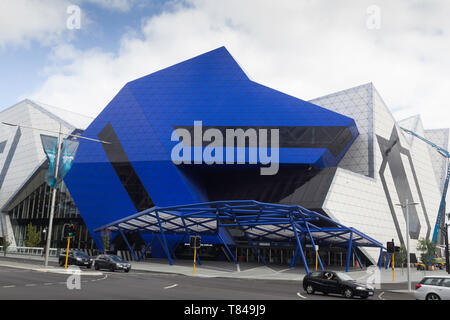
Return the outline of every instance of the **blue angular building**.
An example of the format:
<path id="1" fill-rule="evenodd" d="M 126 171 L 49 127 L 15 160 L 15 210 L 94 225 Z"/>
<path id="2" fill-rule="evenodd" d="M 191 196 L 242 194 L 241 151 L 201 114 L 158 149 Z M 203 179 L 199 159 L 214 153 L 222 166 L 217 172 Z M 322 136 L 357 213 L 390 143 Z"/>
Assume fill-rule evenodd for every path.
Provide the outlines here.
<path id="1" fill-rule="evenodd" d="M 109 223 L 155 206 L 170 206 L 224 200 L 250 200 L 291 205 L 303 205 L 319 212 L 337 166 L 358 135 L 358 130 L 353 119 L 254 82 L 244 72 L 224 46 L 217 49 L 127 83 L 84 132 L 83 136 L 111 142 L 107 144 L 81 142 L 73 167 L 64 180 L 74 201 L 98 247 L 102 247 L 101 239 L 93 235 L 93 230 Z M 271 175 L 261 175 L 262 162 L 252 163 L 234 158 L 233 164 L 217 164 L 195 163 L 196 146 L 202 153 L 207 145 L 195 145 L 189 155 L 191 163 L 174 164 L 172 154 L 174 149 L 180 142 L 173 139 L 174 130 L 183 129 L 194 134 L 200 120 L 204 131 L 212 127 L 223 133 L 228 129 L 279 130 L 279 155 L 277 161 L 278 173 Z M 153 235 L 138 234 L 129 241 L 140 246 L 142 241 L 147 243 Z M 155 243 L 152 252 L 153 256 L 165 256 L 159 244 Z M 224 230 L 220 230 L 227 242 L 232 243 L 234 237 Z M 214 235 L 201 239 L 212 244 L 217 243 Z M 176 246 L 177 236 L 168 236 L 170 246 Z M 244 144 L 245 156 L 250 155 L 251 147 Z M 307 193 L 301 187 L 311 180 Z M 239 145 L 233 150 L 238 154 Z"/>

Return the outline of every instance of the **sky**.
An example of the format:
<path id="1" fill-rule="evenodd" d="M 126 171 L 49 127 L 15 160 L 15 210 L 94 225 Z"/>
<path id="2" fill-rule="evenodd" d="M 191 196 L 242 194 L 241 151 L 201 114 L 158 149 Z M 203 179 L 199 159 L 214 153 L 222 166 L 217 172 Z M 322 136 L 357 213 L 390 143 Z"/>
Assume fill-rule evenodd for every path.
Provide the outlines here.
<path id="1" fill-rule="evenodd" d="M 450 127 L 448 99 L 450 95 L 450 35 L 450 1 L 446 0 L 342 0 L 338 1 L 322 0 L 155 0 L 149 1 L 127 0 L 0 0 L 0 110 L 27 98 L 93 117 L 98 114 L 127 82 L 224 45 L 253 80 L 304 100 L 308 100 L 366 83 L 372 82 L 398 120 L 421 113 L 425 128 Z M 74 8 L 80 10 L 77 16 Z"/>

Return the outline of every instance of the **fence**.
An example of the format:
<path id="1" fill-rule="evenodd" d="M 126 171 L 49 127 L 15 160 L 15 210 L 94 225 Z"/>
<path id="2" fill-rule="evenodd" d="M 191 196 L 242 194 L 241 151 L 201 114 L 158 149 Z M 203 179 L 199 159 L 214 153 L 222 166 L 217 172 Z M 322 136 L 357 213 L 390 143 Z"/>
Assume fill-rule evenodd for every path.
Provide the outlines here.
<path id="1" fill-rule="evenodd" d="M 8 246 L 6 254 L 11 254 L 28 255 L 35 256 L 42 256 L 43 254 L 43 248 L 41 247 L 9 247 Z M 54 248 L 51 248 L 49 252 L 49 256 L 52 257 L 57 257 L 58 255 L 58 249 Z M 3 246 L 0 246 L 0 253 L 4 255 L 4 251 Z"/>

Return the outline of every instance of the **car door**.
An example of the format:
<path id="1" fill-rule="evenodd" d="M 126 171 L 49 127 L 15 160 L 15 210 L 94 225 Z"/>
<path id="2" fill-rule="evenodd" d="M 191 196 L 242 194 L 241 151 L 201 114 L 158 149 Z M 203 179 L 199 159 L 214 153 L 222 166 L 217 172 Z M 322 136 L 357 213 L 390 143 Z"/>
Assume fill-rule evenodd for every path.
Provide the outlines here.
<path id="1" fill-rule="evenodd" d="M 314 272 L 309 275 L 309 284 L 311 284 L 316 291 L 321 291 L 323 287 L 322 284 L 323 272 Z"/>
<path id="2" fill-rule="evenodd" d="M 440 284 L 441 288 L 442 286 L 441 290 L 442 296 L 441 294 L 441 299 L 446 300 L 450 300 L 450 278 L 444 278 Z"/>
<path id="3" fill-rule="evenodd" d="M 331 272 L 324 274 L 324 277 L 322 281 L 323 285 L 323 288 L 324 292 L 331 293 L 338 293 L 339 291 L 338 286 L 338 282 L 336 274 L 332 272 Z M 330 277 L 331 275 L 331 279 Z"/>
<path id="4" fill-rule="evenodd" d="M 97 258 L 95 263 L 97 264 L 99 268 L 104 268 L 105 266 L 104 256 L 102 255 L 101 255 Z"/>

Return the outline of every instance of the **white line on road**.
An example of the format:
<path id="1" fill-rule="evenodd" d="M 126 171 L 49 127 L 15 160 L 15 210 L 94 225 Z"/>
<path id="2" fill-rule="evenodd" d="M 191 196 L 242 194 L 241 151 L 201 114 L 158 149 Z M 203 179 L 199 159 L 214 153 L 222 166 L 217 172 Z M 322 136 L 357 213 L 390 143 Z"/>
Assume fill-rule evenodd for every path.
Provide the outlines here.
<path id="1" fill-rule="evenodd" d="M 382 298 L 382 295 L 385 293 L 383 292 L 377 297 L 381 300 L 385 300 L 386 299 Z"/>
<path id="2" fill-rule="evenodd" d="M 53 283 L 44 283 L 45 286 L 53 285 Z"/>
<path id="3" fill-rule="evenodd" d="M 3 288 L 13 288 L 17 286 L 14 285 L 10 285 L 6 286 L 3 286 Z"/>
<path id="4" fill-rule="evenodd" d="M 297 292 L 297 296 L 298 296 L 303 299 L 308 299 L 299 293 L 301 292 Z"/>
<path id="5" fill-rule="evenodd" d="M 33 287 L 37 285 L 35 284 L 27 284 L 24 286 L 29 287 Z"/>
<path id="6" fill-rule="evenodd" d="M 176 284 L 169 286 L 163 288 L 166 289 L 170 289 L 178 286 L 178 284 Z"/>

